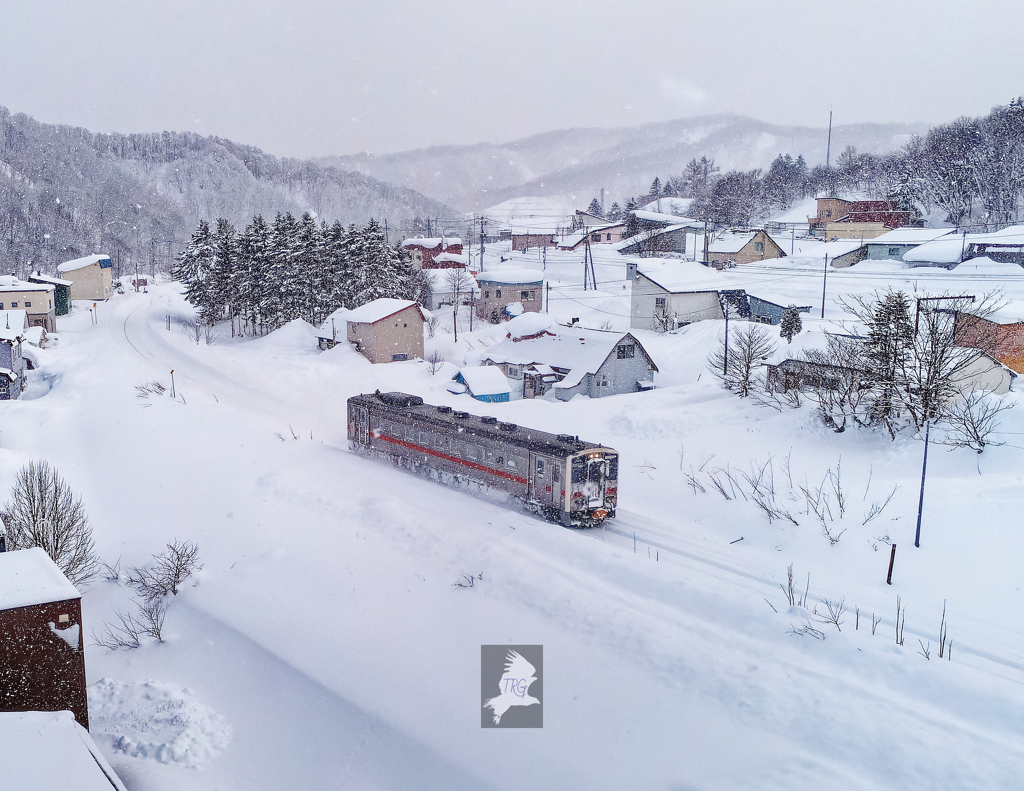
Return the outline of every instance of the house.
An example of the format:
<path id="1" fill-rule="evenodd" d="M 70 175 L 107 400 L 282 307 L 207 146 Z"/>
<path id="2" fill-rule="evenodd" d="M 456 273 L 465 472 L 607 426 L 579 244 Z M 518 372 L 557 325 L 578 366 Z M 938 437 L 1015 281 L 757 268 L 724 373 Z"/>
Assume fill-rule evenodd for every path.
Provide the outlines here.
<path id="1" fill-rule="evenodd" d="M 546 329 L 521 335 L 510 333 L 505 339 L 486 350 L 483 362 L 498 369 L 512 382 L 522 382 L 522 396 L 528 398 L 549 395 L 560 400 L 568 400 L 578 394 L 596 397 L 641 391 L 654 388 L 653 377 L 658 368 L 640 342 L 630 333 L 613 332 L 561 325 L 554 325 Z"/>
<path id="2" fill-rule="evenodd" d="M 26 330 L 26 314 L 24 310 L 13 310 L 9 311 L 0 311 L 0 400 L 9 400 L 18 399 L 25 388 L 26 359 L 23 354 L 23 346 Z"/>
<path id="3" fill-rule="evenodd" d="M 875 238 L 890 230 L 908 226 L 920 225 L 920 221 L 915 212 L 899 209 L 897 203 L 891 200 L 871 200 L 865 201 L 849 200 L 831 196 L 816 198 L 816 216 L 808 218 L 809 230 L 810 234 L 827 238 Z"/>
<path id="4" fill-rule="evenodd" d="M 71 281 L 71 300 L 107 300 L 113 295 L 112 276 L 112 265 L 110 257 L 104 254 L 94 254 L 60 264 L 56 269 L 65 281 Z"/>
<path id="5" fill-rule="evenodd" d="M 770 259 L 785 257 L 786 253 L 764 230 L 744 232 L 727 232 L 709 242 L 708 247 L 708 264 L 716 268 L 721 268 L 734 264 L 747 264 Z"/>
<path id="6" fill-rule="evenodd" d="M 814 249 L 815 257 L 821 256 L 823 260 L 827 259 L 829 266 L 835 268 L 846 268 L 861 262 L 867 257 L 868 249 L 863 239 L 837 239 L 818 244 Z"/>
<path id="7" fill-rule="evenodd" d="M 543 275 L 539 270 L 517 269 L 496 269 L 476 276 L 480 296 L 476 304 L 476 316 L 497 323 L 510 316 L 523 312 L 540 312 L 543 306 Z M 515 303 L 520 303 L 522 310 L 515 308 Z"/>
<path id="8" fill-rule="evenodd" d="M 725 318 L 725 309 L 729 310 L 731 318 L 778 325 L 790 302 L 785 298 L 768 294 L 753 296 L 742 289 L 726 288 L 693 289 L 692 283 L 708 283 L 710 270 L 699 263 L 684 261 L 649 268 L 646 273 L 633 269 L 631 301 L 631 328 L 663 332 L 703 320 Z M 796 306 L 800 312 L 810 312 L 811 306 Z M 721 279 L 722 286 L 728 282 Z"/>
<path id="9" fill-rule="evenodd" d="M 622 241 L 622 233 L 625 226 L 624 223 L 618 222 L 593 227 L 588 229 L 584 229 L 560 239 L 557 245 L 559 250 L 567 251 L 578 250 L 585 246 L 589 239 L 589 244 L 614 244 Z"/>
<path id="10" fill-rule="evenodd" d="M 575 229 L 587 229 L 594 228 L 608 224 L 609 220 L 601 215 L 581 210 L 576 210 L 573 218 L 572 227 Z"/>
<path id="11" fill-rule="evenodd" d="M 533 248 L 550 247 L 556 246 L 555 238 L 554 234 L 550 233 L 521 232 L 513 231 L 511 235 L 512 247 L 512 251 L 526 251 Z"/>
<path id="12" fill-rule="evenodd" d="M 28 282 L 36 284 L 49 284 L 54 286 L 53 302 L 55 315 L 60 316 L 67 315 L 71 309 L 71 293 L 72 281 L 43 275 L 38 271 L 28 277 Z"/>
<path id="13" fill-rule="evenodd" d="M 0 277 L 0 310 L 25 310 L 30 326 L 40 326 L 49 332 L 56 332 L 54 298 L 55 285 L 46 283 L 32 283 L 20 280 L 12 275 Z"/>
<path id="14" fill-rule="evenodd" d="M 327 350 L 333 348 L 342 340 L 347 339 L 347 318 L 351 311 L 343 307 L 337 309 L 329 315 L 317 330 L 318 345 L 321 350 Z"/>
<path id="15" fill-rule="evenodd" d="M 22 711 L 0 713 L 0 774 L 4 788 L 26 791 L 127 791 L 88 732 L 66 711 Z"/>
<path id="16" fill-rule="evenodd" d="M 865 260 L 892 260 L 903 261 L 905 254 L 924 244 L 953 234 L 955 230 L 947 228 L 934 229 L 930 228 L 915 228 L 910 227 L 895 229 L 865 242 L 866 251 Z"/>
<path id="17" fill-rule="evenodd" d="M 423 326 L 426 318 L 419 305 L 413 301 L 388 298 L 381 298 L 365 304 L 348 312 L 345 317 L 347 340 L 362 354 L 374 364 L 419 359 L 423 359 Z"/>
<path id="18" fill-rule="evenodd" d="M 464 368 L 453 377 L 454 381 L 465 386 L 466 390 L 474 399 L 485 402 L 509 402 L 511 392 L 508 381 L 500 369 L 488 366 L 481 367 L 470 367 Z"/>
<path id="19" fill-rule="evenodd" d="M 425 307 L 432 312 L 446 307 L 451 309 L 455 300 L 455 286 L 457 281 L 460 305 L 473 304 L 479 291 L 477 281 L 471 273 L 464 269 L 457 270 L 447 269 L 424 270 L 431 282 L 432 286 L 431 295 Z"/>
<path id="20" fill-rule="evenodd" d="M 999 231 L 988 233 L 952 233 L 922 244 L 906 253 L 902 256 L 906 262 L 916 266 L 937 266 L 951 269 L 960 263 L 973 259 L 984 257 L 996 262 L 1024 265 L 1024 226 L 1017 225 L 1005 228 Z"/>
<path id="21" fill-rule="evenodd" d="M 981 350 L 992 356 L 997 361 L 1018 373 L 1024 373 L 1024 314 L 1019 307 L 1009 306 L 985 318 L 981 318 L 965 313 L 958 312 L 955 318 L 954 338 L 957 345 Z"/>
<path id="22" fill-rule="evenodd" d="M 634 255 L 644 257 L 656 257 L 671 253 L 685 254 L 687 247 L 687 236 L 693 232 L 696 240 L 696 226 L 686 223 L 678 223 L 673 225 L 649 227 L 612 245 L 621 255 Z"/>
<path id="23" fill-rule="evenodd" d="M 81 595 L 42 548 L 32 548 L 16 551 L 0 552 L 0 711 L 70 711 L 81 726 L 89 729 L 81 603 Z"/>
<path id="24" fill-rule="evenodd" d="M 448 268 L 456 265 L 463 252 L 462 239 L 455 237 L 441 237 L 429 238 L 418 237 L 406 239 L 401 246 L 411 254 L 413 268 L 418 269 Z M 448 256 L 456 256 L 455 261 Z M 464 261 L 460 266 L 465 266 Z"/>

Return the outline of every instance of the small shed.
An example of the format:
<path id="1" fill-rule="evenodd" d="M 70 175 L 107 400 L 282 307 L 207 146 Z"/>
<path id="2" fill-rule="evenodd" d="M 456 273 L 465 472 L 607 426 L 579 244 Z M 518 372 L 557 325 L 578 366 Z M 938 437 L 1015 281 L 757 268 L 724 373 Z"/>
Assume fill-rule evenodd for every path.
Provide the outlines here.
<path id="1" fill-rule="evenodd" d="M 0 713 L 0 776 L 4 788 L 27 791 L 127 791 L 87 731 L 66 711 L 26 711 Z"/>
<path id="2" fill-rule="evenodd" d="M 466 387 L 468 393 L 477 400 L 484 402 L 509 402 L 511 392 L 508 380 L 499 368 L 492 366 L 464 368 L 452 378 Z"/>
<path id="3" fill-rule="evenodd" d="M 80 594 L 42 548 L 0 552 L 0 711 L 70 711 L 84 728 L 88 729 L 88 712 L 81 603 Z"/>
<path id="4" fill-rule="evenodd" d="M 423 358 L 423 328 L 425 315 L 417 302 L 390 298 L 381 298 L 365 304 L 348 312 L 345 318 L 347 325 L 347 339 L 362 354 L 374 364 L 396 362 Z"/>
<path id="5" fill-rule="evenodd" d="M 476 304 L 476 316 L 498 324 L 505 316 L 505 307 L 513 303 L 522 302 L 523 312 L 540 312 L 543 305 L 543 273 L 538 270 L 522 269 L 497 269 L 476 275 L 476 279 L 479 289 L 479 298 Z"/>
<path id="6" fill-rule="evenodd" d="M 71 282 L 71 300 L 105 300 L 110 298 L 113 292 L 112 279 L 112 265 L 110 257 L 105 254 L 94 254 L 62 263 L 56 268 L 64 280 Z"/>
<path id="7" fill-rule="evenodd" d="M 43 275 L 38 271 L 28 277 L 28 282 L 39 284 L 48 284 L 54 286 L 53 303 L 55 316 L 62 316 L 70 313 L 72 300 L 71 293 L 72 281 L 54 277 Z"/>

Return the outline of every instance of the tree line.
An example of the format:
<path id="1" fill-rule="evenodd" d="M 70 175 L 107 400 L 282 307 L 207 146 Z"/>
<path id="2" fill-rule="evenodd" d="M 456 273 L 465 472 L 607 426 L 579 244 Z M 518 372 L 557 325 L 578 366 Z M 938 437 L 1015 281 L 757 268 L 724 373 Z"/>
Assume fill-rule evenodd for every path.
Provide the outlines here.
<path id="1" fill-rule="evenodd" d="M 410 299 L 422 303 L 429 299 L 431 282 L 422 271 L 413 268 L 410 256 L 399 247 L 388 243 L 383 227 L 372 218 L 365 226 L 317 223 L 308 212 L 299 219 L 288 213 L 278 215 L 270 225 L 259 214 L 239 233 L 227 219 L 218 219 L 214 228 L 203 219 L 175 263 L 173 274 L 184 286 L 187 300 L 199 309 L 200 317 L 210 324 L 229 318 L 238 334 L 263 334 L 298 318 L 318 326 L 339 307 L 354 308 L 378 298 Z"/>
<path id="2" fill-rule="evenodd" d="M 994 107 L 985 117 L 963 118 L 933 127 L 924 136 L 915 136 L 901 148 L 888 154 L 859 153 L 854 147 L 845 148 L 832 163 L 809 168 L 802 156 L 779 155 L 767 169 L 722 171 L 712 158 L 691 159 L 678 175 L 654 179 L 648 194 L 629 199 L 622 208 L 614 202 L 606 217 L 611 221 L 628 220 L 630 212 L 661 197 L 692 198 L 689 216 L 721 226 L 745 226 L 792 207 L 797 201 L 823 192 L 895 201 L 899 210 L 938 212 L 949 225 L 996 229 L 1018 221 L 1024 184 L 1024 97 L 1015 98 L 1007 105 Z M 589 211 L 603 215 L 599 201 L 593 200 Z M 625 229 L 631 236 L 643 229 L 635 225 Z"/>

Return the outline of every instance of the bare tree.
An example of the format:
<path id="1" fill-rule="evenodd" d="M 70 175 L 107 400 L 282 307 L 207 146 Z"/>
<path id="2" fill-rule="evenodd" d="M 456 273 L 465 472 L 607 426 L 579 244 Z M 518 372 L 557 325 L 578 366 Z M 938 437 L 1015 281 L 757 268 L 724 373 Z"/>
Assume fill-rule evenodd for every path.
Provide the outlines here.
<path id="1" fill-rule="evenodd" d="M 991 435 L 996 432 L 1000 424 L 996 417 L 1002 412 L 1010 408 L 989 392 L 974 390 L 962 399 L 956 399 L 943 410 L 943 421 L 949 428 L 949 433 L 938 443 L 959 447 L 970 448 L 980 454 L 986 447 L 1002 445 L 1006 443 L 990 440 Z"/>
<path id="2" fill-rule="evenodd" d="M 440 322 L 440 318 L 434 314 L 432 312 L 425 323 L 427 329 L 428 337 L 433 337 Z"/>
<path id="3" fill-rule="evenodd" d="M 719 344 L 719 348 L 708 357 L 708 364 L 714 374 L 728 389 L 735 391 L 741 398 L 750 395 L 754 386 L 754 378 L 756 369 L 763 365 L 765 359 L 771 356 L 776 350 L 776 344 L 771 335 L 762 325 L 752 324 L 745 328 L 734 331 L 727 348 L 724 340 Z"/>
<path id="4" fill-rule="evenodd" d="M 434 349 L 426 359 L 428 373 L 432 376 L 436 374 L 443 366 L 445 361 L 443 356 L 438 349 Z"/>
<path id="5" fill-rule="evenodd" d="M 79 585 L 87 582 L 99 572 L 99 560 L 94 548 L 91 528 L 80 498 L 74 494 L 54 468 L 44 461 L 31 461 L 18 472 L 11 493 L 11 500 L 3 507 L 2 518 L 7 527 L 10 549 L 42 547 L 73 584 Z"/>
<path id="6" fill-rule="evenodd" d="M 181 584 L 194 572 L 203 569 L 199 562 L 198 546 L 191 542 L 181 542 L 176 539 L 166 545 L 166 551 L 153 557 L 153 562 L 143 567 L 131 567 L 128 571 L 126 577 L 128 585 L 132 586 L 147 603 L 169 594 L 176 595 Z"/>

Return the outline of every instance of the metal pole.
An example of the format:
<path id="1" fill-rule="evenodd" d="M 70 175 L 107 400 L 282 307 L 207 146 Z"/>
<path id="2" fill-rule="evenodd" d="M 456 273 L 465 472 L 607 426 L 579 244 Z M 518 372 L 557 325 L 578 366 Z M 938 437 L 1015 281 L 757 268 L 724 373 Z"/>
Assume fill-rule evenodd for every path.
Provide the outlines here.
<path id="1" fill-rule="evenodd" d="M 727 375 L 728 353 L 728 338 L 729 316 L 729 309 L 728 304 L 726 304 L 724 314 L 725 312 L 725 334 L 723 364 L 723 376 Z"/>
<path id="2" fill-rule="evenodd" d="M 915 538 L 915 547 L 920 547 L 920 536 L 923 506 L 928 449 L 930 428 L 930 422 L 926 422 L 926 434 L 922 468 L 922 474 L 917 522 Z"/>
<path id="3" fill-rule="evenodd" d="M 824 260 L 825 266 L 824 265 L 823 282 L 822 302 L 821 311 L 821 318 L 824 318 L 825 305 L 826 287 L 827 277 L 828 257 L 827 253 Z"/>

